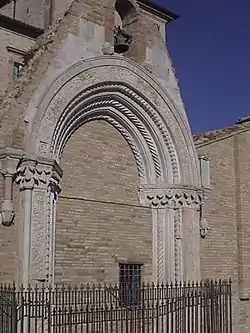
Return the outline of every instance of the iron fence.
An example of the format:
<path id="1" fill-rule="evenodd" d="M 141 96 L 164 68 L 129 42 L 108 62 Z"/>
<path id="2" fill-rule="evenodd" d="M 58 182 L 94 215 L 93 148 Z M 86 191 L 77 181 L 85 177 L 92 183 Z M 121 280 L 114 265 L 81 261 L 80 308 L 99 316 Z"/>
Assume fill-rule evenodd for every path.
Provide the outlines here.
<path id="1" fill-rule="evenodd" d="M 0 333 L 110 333 L 228 333 L 232 333 L 231 296 L 231 281 L 220 281 L 207 281 L 196 283 L 146 284 L 142 284 L 134 290 L 125 286 L 104 285 L 92 286 L 88 285 L 76 287 L 67 286 L 45 287 L 21 287 L 18 291 L 15 285 L 0 285 Z"/>

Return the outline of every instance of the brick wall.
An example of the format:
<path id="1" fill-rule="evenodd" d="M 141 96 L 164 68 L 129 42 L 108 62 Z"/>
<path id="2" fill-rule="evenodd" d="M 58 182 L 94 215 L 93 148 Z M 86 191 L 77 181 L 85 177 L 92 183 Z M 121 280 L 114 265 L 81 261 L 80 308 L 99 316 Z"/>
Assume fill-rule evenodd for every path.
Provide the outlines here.
<path id="1" fill-rule="evenodd" d="M 198 153 L 207 156 L 211 158 L 211 169 L 212 191 L 207 206 L 207 212 L 206 216 L 211 229 L 209 233 L 205 239 L 201 240 L 201 266 L 203 278 L 227 278 L 231 277 L 233 281 L 233 307 L 235 332 L 245 333 L 249 332 L 250 328 L 249 311 L 250 303 L 248 299 L 250 295 L 250 248 L 249 244 L 250 226 L 250 208 L 249 204 L 250 192 L 250 157 L 248 153 L 248 149 L 250 142 L 250 131 L 243 131 L 234 134 L 228 137 L 213 141 L 199 146 Z"/>
<path id="2" fill-rule="evenodd" d="M 138 180 L 137 169 L 132 152 L 123 137 L 110 125 L 100 121 L 95 121 L 80 128 L 73 134 L 65 148 L 62 159 L 62 167 L 64 172 L 62 184 L 62 191 L 58 206 L 58 214 L 56 226 L 56 281 L 87 282 L 117 282 L 118 262 L 127 262 L 144 263 L 143 274 L 146 280 L 151 278 L 152 237 L 151 210 L 140 206 L 138 200 Z"/>

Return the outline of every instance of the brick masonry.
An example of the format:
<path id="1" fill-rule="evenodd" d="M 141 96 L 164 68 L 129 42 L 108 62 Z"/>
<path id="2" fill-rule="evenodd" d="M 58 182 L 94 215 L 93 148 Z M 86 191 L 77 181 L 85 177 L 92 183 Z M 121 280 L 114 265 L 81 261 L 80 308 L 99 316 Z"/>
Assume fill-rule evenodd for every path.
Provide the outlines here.
<path id="1" fill-rule="evenodd" d="M 138 173 L 132 152 L 123 137 L 110 125 L 100 121 L 95 121 L 80 128 L 72 135 L 64 151 L 62 159 L 62 165 L 64 172 L 62 183 L 63 190 L 60 196 L 56 226 L 56 281 L 80 283 L 83 281 L 91 283 L 110 282 L 117 282 L 119 262 L 132 262 L 144 264 L 143 268 L 144 280 L 150 279 L 152 272 L 152 231 L 151 212 L 150 208 L 140 207 L 138 197 Z"/>
<path id="2" fill-rule="evenodd" d="M 105 123 L 96 121 L 78 129 L 68 141 L 63 154 L 61 164 L 64 171 L 62 182 L 63 190 L 59 200 L 56 224 L 56 262 L 55 269 L 57 282 L 117 282 L 117 265 L 119 261 L 135 261 L 144 264 L 144 279 L 150 279 L 152 271 L 152 226 L 151 211 L 147 208 L 139 206 L 137 171 L 132 153 L 125 141 L 115 129 Z M 223 278 L 232 277 L 234 292 L 234 333 L 248 333 L 250 328 L 249 313 L 249 293 L 250 253 L 248 237 L 250 231 L 248 222 L 249 210 L 249 191 L 250 161 L 247 153 L 250 139 L 249 131 L 242 132 L 241 129 L 224 134 L 218 138 L 217 134 L 204 140 L 195 137 L 198 153 L 211 157 L 212 190 L 207 206 L 207 217 L 211 230 L 207 237 L 201 241 L 201 266 L 203 278 Z M 0 141 L 1 146 L 10 145 L 20 148 L 25 148 L 24 138 L 30 118 L 25 114 L 31 99 L 37 91 L 42 91 L 40 84 L 48 75 L 55 76 L 55 68 L 65 70 L 69 65 L 92 56 L 101 56 L 101 48 L 104 42 L 112 43 L 112 21 L 114 17 L 113 7 L 107 6 L 108 2 L 100 0 L 93 5 L 93 1 L 75 1 L 66 16 L 62 19 L 61 15 L 71 2 L 63 1 L 55 1 L 54 18 L 60 18 L 61 23 L 56 25 L 38 41 L 38 47 L 14 90 L 9 89 L 1 105 L 1 118 Z M 163 28 L 164 24 L 144 11 L 139 12 L 136 23 L 130 30 L 136 29 L 134 42 L 127 56 L 141 64 L 158 78 L 186 117 L 170 58 L 165 49 Z M 17 280 L 20 261 L 19 236 L 23 230 L 18 215 L 14 226 L 7 228 L 0 227 L 0 281 Z M 1 45 L 0 50 L 0 78 L 1 90 L 7 89 L 10 82 L 10 64 L 13 59 L 6 47 L 11 46 L 20 50 L 27 49 L 34 45 L 35 41 L 8 31 L 0 30 Z M 69 47 L 66 55 L 62 56 L 62 50 L 67 40 L 73 40 L 72 52 Z M 26 17 L 29 3 L 25 0 L 27 5 L 18 11 L 20 17 Z M 28 13 L 40 13 L 40 7 L 36 6 Z M 91 48 L 86 39 L 93 39 L 93 35 L 96 39 Z M 84 51 L 75 48 L 75 44 L 84 45 Z M 0 184 L 0 192 L 3 193 L 3 183 L 1 179 Z M 31 24 L 35 22 L 34 16 L 28 19 Z M 12 10 L 6 7 L 6 16 Z M 44 24 L 38 21 L 39 27 Z"/>
<path id="3" fill-rule="evenodd" d="M 201 256 L 202 278 L 226 278 L 231 277 L 233 281 L 234 300 L 233 304 L 235 332 L 248 333 L 250 328 L 249 311 L 250 284 L 249 286 L 250 270 L 250 255 L 249 236 L 250 232 L 249 213 L 250 213 L 249 202 L 250 168 L 250 159 L 247 153 L 250 141 L 250 134 L 247 123 L 246 126 L 235 126 L 223 131 L 213 132 L 196 137 L 197 146 L 197 150 L 199 154 L 208 156 L 211 160 L 211 173 L 212 191 L 207 204 L 207 219 L 211 229 L 207 237 L 201 241 Z"/>

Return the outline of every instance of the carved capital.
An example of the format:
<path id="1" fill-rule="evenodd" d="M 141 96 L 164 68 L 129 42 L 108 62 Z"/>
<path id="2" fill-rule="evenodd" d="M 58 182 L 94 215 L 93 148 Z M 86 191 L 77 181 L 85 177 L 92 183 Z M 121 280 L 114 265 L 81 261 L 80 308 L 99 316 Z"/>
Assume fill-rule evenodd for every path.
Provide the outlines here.
<path id="1" fill-rule="evenodd" d="M 141 200 L 144 205 L 150 206 L 153 208 L 168 208 L 177 209 L 183 207 L 188 207 L 196 209 L 199 209 L 203 197 L 202 194 L 202 190 L 194 188 L 180 187 L 172 186 L 168 188 L 159 188 L 143 189 L 141 192 Z"/>
<path id="2" fill-rule="evenodd" d="M 20 185 L 20 189 L 32 189 L 36 186 L 38 186 L 42 184 L 46 184 L 49 178 L 51 173 L 50 170 L 46 170 L 40 169 L 37 167 L 36 163 L 31 163 L 27 164 L 24 164 L 20 166 L 17 170 L 16 177 L 16 183 Z"/>
<path id="3" fill-rule="evenodd" d="M 52 160 L 42 159 L 34 159 L 24 158 L 17 169 L 16 174 L 16 183 L 20 185 L 20 190 L 28 189 L 32 189 L 36 187 L 41 187 L 46 188 L 51 185 L 54 188 L 59 188 L 59 184 L 62 173 L 62 171 L 59 166 L 56 162 Z"/>

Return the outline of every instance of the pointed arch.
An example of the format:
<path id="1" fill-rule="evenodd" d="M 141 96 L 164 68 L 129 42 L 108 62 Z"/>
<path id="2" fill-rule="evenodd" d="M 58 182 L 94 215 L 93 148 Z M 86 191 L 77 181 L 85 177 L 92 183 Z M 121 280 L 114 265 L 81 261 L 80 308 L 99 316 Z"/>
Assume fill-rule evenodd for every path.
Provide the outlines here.
<path id="1" fill-rule="evenodd" d="M 27 150 L 31 153 L 53 158 L 59 161 L 61 152 L 69 137 L 78 127 L 87 122 L 101 119 L 110 123 L 120 131 L 130 146 L 136 159 L 141 184 L 178 184 L 185 183 L 189 185 L 198 185 L 198 171 L 195 151 L 190 131 L 184 115 L 179 111 L 166 93 L 156 81 L 140 66 L 130 60 L 117 56 L 110 57 L 100 57 L 75 64 L 51 83 L 37 103 L 38 109 L 31 124 L 30 130 L 26 137 Z"/>

